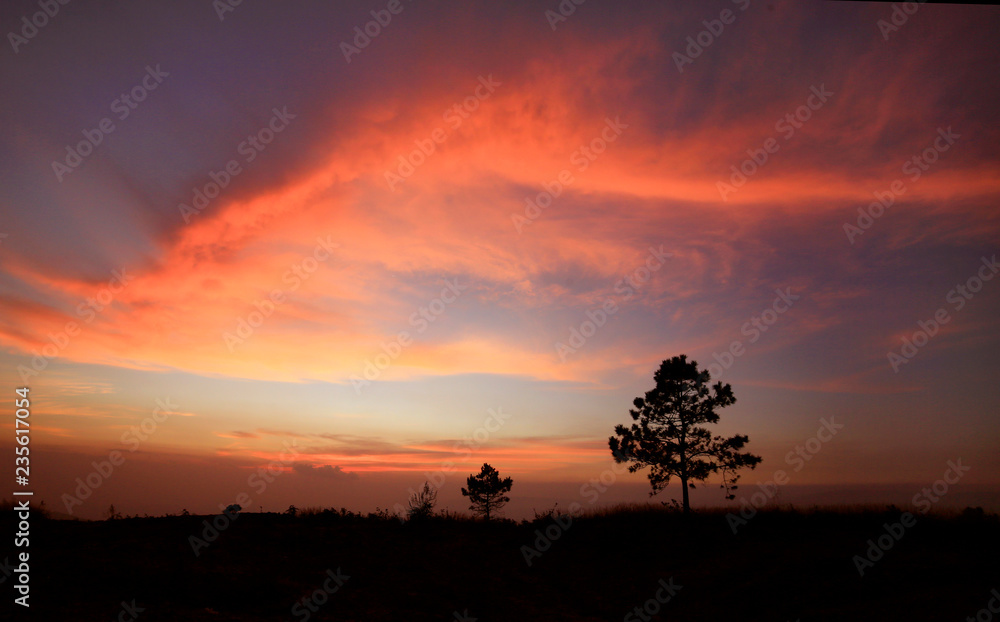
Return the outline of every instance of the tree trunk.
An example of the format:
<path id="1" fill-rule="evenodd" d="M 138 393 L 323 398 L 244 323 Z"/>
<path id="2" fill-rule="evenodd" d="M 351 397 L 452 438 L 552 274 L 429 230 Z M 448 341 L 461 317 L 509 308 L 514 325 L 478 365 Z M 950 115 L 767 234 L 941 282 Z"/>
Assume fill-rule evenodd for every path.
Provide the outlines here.
<path id="1" fill-rule="evenodd" d="M 687 445 L 686 440 L 687 426 L 684 426 L 681 431 L 680 448 L 680 479 L 682 487 L 682 505 L 683 515 L 687 518 L 690 514 L 688 485 L 687 466 Z"/>

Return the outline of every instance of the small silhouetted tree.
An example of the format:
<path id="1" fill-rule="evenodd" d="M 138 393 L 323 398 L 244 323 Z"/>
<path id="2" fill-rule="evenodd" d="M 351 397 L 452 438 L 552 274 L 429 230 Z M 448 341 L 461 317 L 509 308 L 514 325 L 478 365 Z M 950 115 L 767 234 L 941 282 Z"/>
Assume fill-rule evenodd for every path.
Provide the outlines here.
<path id="1" fill-rule="evenodd" d="M 285 514 L 295 518 L 296 514 L 297 516 L 298 510 L 295 505 L 290 505 L 285 512 Z"/>
<path id="2" fill-rule="evenodd" d="M 237 504 L 231 504 L 225 508 L 224 513 L 228 515 L 238 515 L 242 509 L 241 505 Z"/>
<path id="3" fill-rule="evenodd" d="M 635 398 L 630 414 L 635 423 L 628 427 L 617 425 L 615 429 L 616 436 L 609 437 L 609 446 L 617 463 L 629 463 L 629 473 L 649 466 L 648 478 L 652 488 L 650 497 L 662 491 L 673 477 L 678 477 L 682 487 L 682 505 L 684 514 L 690 514 L 688 489 L 695 487 L 693 482 L 706 480 L 712 474 L 721 472 L 727 499 L 733 499 L 739 469 L 746 467 L 753 469 L 762 461 L 759 456 L 740 451 L 750 439 L 745 435 L 737 435 L 727 438 L 713 435 L 703 424 L 718 424 L 719 417 L 715 410 L 736 402 L 730 385 L 718 382 L 710 386 L 710 374 L 706 371 L 699 371 L 695 360 L 688 361 L 685 354 L 664 361 L 654 375 L 655 387 L 643 396 Z"/>
<path id="4" fill-rule="evenodd" d="M 121 514 L 117 511 L 112 503 L 106 512 L 108 516 L 107 520 L 117 520 L 122 518 Z"/>
<path id="5" fill-rule="evenodd" d="M 503 507 L 510 499 L 505 495 L 512 489 L 512 479 L 508 477 L 501 480 L 497 471 L 485 462 L 479 475 L 470 475 L 467 480 L 467 488 L 461 488 L 462 495 L 469 497 L 471 503 L 470 509 L 479 514 L 483 515 L 488 522 L 494 513 Z"/>
<path id="6" fill-rule="evenodd" d="M 425 482 L 422 488 L 418 491 L 411 494 L 408 505 L 407 516 L 409 520 L 419 520 L 428 518 L 432 516 L 434 507 L 437 501 L 437 490 L 431 487 L 429 482 Z"/>

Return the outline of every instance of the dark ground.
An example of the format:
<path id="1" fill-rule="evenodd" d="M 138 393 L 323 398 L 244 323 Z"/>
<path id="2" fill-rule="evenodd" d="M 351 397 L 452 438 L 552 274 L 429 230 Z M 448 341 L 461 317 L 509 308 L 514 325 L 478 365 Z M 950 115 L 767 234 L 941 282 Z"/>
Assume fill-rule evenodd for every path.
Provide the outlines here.
<path id="1" fill-rule="evenodd" d="M 187 538 L 202 533 L 204 517 L 138 518 L 99 522 L 53 521 L 34 516 L 31 529 L 31 617 L 15 606 L 15 619 L 78 621 L 131 620 L 121 603 L 135 601 L 140 622 L 167 620 L 305 620 L 305 610 L 291 611 L 296 602 L 322 587 L 328 568 L 351 578 L 307 619 L 352 621 L 451 620 L 620 620 L 655 596 L 662 578 L 682 587 L 657 615 L 632 616 L 628 620 L 962 620 L 987 606 L 992 588 L 1000 588 L 1000 525 L 996 517 L 973 512 L 951 517 L 922 516 L 861 578 L 851 558 L 867 549 L 867 541 L 885 533 L 883 523 L 899 521 L 900 511 L 818 512 L 761 512 L 734 536 L 722 512 L 697 514 L 691 520 L 663 511 L 629 511 L 579 518 L 528 568 L 520 547 L 534 544 L 537 530 L 553 524 L 551 518 L 528 524 L 440 520 L 405 524 L 393 519 L 326 514 L 294 517 L 272 514 L 243 514 L 196 558 Z M 4 578 L 4 592 L 13 600 L 13 577 Z M 11 512 L 3 519 L 12 534 Z"/>

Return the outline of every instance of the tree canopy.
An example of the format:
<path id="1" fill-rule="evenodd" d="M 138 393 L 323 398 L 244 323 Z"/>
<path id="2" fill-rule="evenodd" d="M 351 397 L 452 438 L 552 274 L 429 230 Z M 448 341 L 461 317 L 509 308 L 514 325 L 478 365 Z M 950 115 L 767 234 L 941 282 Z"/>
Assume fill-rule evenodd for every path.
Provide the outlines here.
<path id="1" fill-rule="evenodd" d="M 505 494 L 510 491 L 512 486 L 512 479 L 509 477 L 501 479 L 498 472 L 488 464 L 484 463 L 480 473 L 476 475 L 470 475 L 467 480 L 467 488 L 461 488 L 462 495 L 470 498 L 470 509 L 483 516 L 487 521 L 511 499 Z"/>
<path id="2" fill-rule="evenodd" d="M 663 490 L 674 476 L 681 482 L 684 514 L 690 513 L 688 490 L 695 487 L 694 482 L 706 480 L 712 474 L 721 473 L 728 500 L 733 498 L 739 469 L 746 467 L 753 469 L 761 462 L 761 457 L 741 451 L 750 439 L 745 435 L 715 436 L 703 425 L 719 423 L 719 416 L 715 411 L 736 402 L 730 385 L 719 382 L 710 385 L 711 375 L 705 370 L 698 371 L 697 362 L 682 355 L 663 361 L 654 375 L 655 386 L 642 397 L 636 397 L 629 413 L 634 422 L 631 426 L 616 425 L 615 436 L 609 437 L 609 446 L 617 462 L 629 464 L 629 473 L 649 467 L 648 478 L 652 488 L 651 497 Z"/>

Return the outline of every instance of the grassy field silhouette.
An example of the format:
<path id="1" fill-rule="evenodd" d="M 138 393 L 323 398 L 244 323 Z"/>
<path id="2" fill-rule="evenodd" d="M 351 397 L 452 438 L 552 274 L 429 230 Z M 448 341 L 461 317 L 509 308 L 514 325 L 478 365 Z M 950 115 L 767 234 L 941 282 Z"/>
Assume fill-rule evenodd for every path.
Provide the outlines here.
<path id="1" fill-rule="evenodd" d="M 292 514 L 241 513 L 195 555 L 190 540 L 220 516 L 174 516 L 93 521 L 36 520 L 37 546 L 32 546 L 33 615 L 39 619 L 100 620 L 596 620 L 955 620 L 977 615 L 1000 582 L 1000 517 L 977 510 L 920 516 L 861 576 L 852 557 L 860 555 L 904 515 L 900 508 L 850 507 L 762 510 L 734 533 L 724 509 L 700 510 L 687 518 L 665 507 L 630 505 L 601 510 L 573 518 L 548 511 L 533 520 L 488 522 L 454 514 L 404 522 L 385 511 L 364 515 L 342 510 L 312 508 Z"/>

